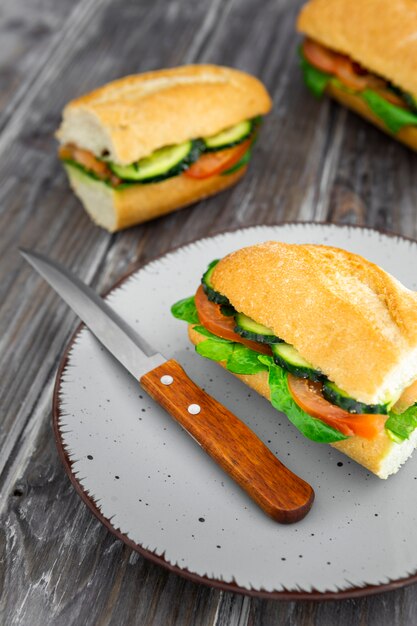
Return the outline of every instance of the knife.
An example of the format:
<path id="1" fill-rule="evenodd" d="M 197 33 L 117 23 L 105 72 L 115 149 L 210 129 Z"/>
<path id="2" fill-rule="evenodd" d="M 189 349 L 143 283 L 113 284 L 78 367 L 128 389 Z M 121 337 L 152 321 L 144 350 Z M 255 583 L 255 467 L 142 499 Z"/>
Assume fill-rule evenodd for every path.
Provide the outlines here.
<path id="1" fill-rule="evenodd" d="M 284 466 L 258 437 L 241 421 L 225 407 L 193 383 L 175 359 L 168 359 L 158 353 L 101 298 L 94 291 L 61 265 L 34 251 L 20 249 L 21 254 L 50 285 L 82 320 L 89 329 L 107 349 L 139 382 L 143 389 L 173 417 L 217 463 L 270 517 L 281 523 L 291 523 L 301 520 L 311 508 L 314 498 L 314 492 L 311 486 Z"/>

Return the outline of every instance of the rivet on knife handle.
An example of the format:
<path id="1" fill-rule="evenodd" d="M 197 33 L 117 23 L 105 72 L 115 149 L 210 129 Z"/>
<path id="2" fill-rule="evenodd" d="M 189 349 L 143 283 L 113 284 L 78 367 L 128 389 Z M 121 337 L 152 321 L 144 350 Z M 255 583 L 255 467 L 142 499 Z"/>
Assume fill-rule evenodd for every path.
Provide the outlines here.
<path id="1" fill-rule="evenodd" d="M 314 498 L 314 492 L 311 486 L 293 473 L 280 462 L 260 439 L 241 421 L 221 404 L 192 382 L 179 364 L 174 360 L 170 360 L 142 376 L 140 380 L 142 387 L 182 425 L 202 447 L 248 494 L 267 514 L 280 523 L 291 523 L 302 519 L 311 508 Z"/>

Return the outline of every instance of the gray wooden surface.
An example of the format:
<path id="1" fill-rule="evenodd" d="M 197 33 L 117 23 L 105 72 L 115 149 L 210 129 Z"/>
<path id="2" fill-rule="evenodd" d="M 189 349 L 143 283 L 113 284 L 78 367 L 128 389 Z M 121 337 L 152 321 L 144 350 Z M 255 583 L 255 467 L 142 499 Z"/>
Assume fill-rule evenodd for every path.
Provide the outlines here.
<path id="1" fill-rule="evenodd" d="M 86 509 L 73 490 L 58 459 L 50 425 L 52 388 L 59 358 L 76 323 L 75 317 L 17 255 L 17 246 L 35 247 L 66 264 L 101 292 L 128 269 L 187 241 L 231 227 L 289 220 L 327 220 L 370 225 L 417 237 L 417 157 L 346 111 L 328 102 L 316 102 L 305 90 L 298 72 L 293 27 L 300 0 L 171 0 L 2 0 L 0 11 L 1 56 L 0 61 L 0 399 L 1 413 L 0 448 L 0 623 L 4 625 L 120 625 L 307 626 L 411 626 L 417 623 L 417 586 L 367 598 L 326 603 L 265 601 L 218 591 L 185 580 L 150 563 L 113 538 Z M 235 189 L 152 223 L 111 236 L 92 225 L 69 190 L 57 158 L 53 134 L 65 101 L 108 80 L 125 74 L 189 62 L 212 62 L 235 66 L 257 74 L 266 82 L 276 106 L 268 119 L 248 175 Z"/>

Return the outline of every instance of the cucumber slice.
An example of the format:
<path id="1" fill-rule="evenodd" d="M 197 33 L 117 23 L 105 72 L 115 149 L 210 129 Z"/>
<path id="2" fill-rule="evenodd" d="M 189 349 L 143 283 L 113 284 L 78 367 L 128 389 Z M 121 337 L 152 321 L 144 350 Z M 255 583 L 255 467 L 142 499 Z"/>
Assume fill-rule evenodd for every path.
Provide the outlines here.
<path id="1" fill-rule="evenodd" d="M 218 304 L 223 305 L 231 305 L 227 297 L 214 290 L 211 284 L 211 276 L 213 272 L 215 267 L 220 260 L 214 260 L 209 264 L 208 268 L 202 277 L 202 281 L 203 289 L 207 296 L 209 300 Z"/>
<path id="2" fill-rule="evenodd" d="M 236 315 L 236 311 L 232 305 L 228 304 L 229 305 L 221 305 L 220 308 L 222 314 L 227 317 L 233 317 Z"/>
<path id="3" fill-rule="evenodd" d="M 323 385 L 323 395 L 326 400 L 353 414 L 388 414 L 388 405 L 380 404 L 382 405 L 368 405 L 360 402 L 351 397 L 334 383 L 330 381 L 325 381 Z"/>
<path id="4" fill-rule="evenodd" d="M 197 160 L 201 153 L 203 146 L 202 142 L 196 141 L 188 141 L 181 144 L 173 146 L 167 146 L 156 151 L 149 156 L 137 162 L 127 166 L 121 166 L 114 163 L 108 163 L 113 172 L 122 179 L 135 181 L 145 183 L 157 182 L 177 175 L 187 169 L 191 164 Z"/>
<path id="5" fill-rule="evenodd" d="M 244 141 L 252 133 L 253 127 L 252 121 L 245 120 L 236 125 L 210 137 L 204 138 L 203 139 L 207 151 L 215 151 L 234 146 Z"/>
<path id="6" fill-rule="evenodd" d="M 235 317 L 236 322 L 235 331 L 241 336 L 247 339 L 268 344 L 273 344 L 282 342 L 282 340 L 275 336 L 272 330 L 256 322 L 242 313 L 238 313 Z"/>
<path id="7" fill-rule="evenodd" d="M 304 359 L 294 347 L 286 343 L 280 343 L 271 345 L 274 361 L 283 368 L 296 376 L 303 378 L 307 378 L 313 381 L 318 382 L 325 380 L 325 376 Z"/>

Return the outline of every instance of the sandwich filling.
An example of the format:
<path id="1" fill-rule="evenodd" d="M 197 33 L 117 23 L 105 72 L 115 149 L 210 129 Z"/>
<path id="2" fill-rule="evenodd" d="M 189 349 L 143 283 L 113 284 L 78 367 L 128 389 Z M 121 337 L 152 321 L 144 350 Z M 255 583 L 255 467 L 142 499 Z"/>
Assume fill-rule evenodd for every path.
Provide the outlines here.
<path id="1" fill-rule="evenodd" d="M 391 133 L 396 134 L 403 128 L 409 126 L 417 126 L 417 100 L 413 94 L 405 92 L 399 87 L 371 72 L 349 57 L 332 50 L 311 39 L 306 38 L 300 48 L 301 65 L 306 84 L 316 97 L 322 97 L 329 85 L 359 97 L 365 102 L 374 115 L 380 119 Z"/>
<path id="2" fill-rule="evenodd" d="M 217 175 L 229 175 L 248 164 L 251 156 L 251 150 L 257 135 L 262 118 L 258 117 L 253 119 L 244 121 L 213 136 L 191 140 L 178 145 L 166 146 L 157 150 L 147 157 L 129 165 L 123 166 L 108 160 L 105 154 L 100 158 L 91 152 L 73 144 L 66 144 L 60 147 L 59 156 L 62 161 L 81 170 L 95 180 L 99 180 L 116 190 L 120 190 L 133 185 L 156 183 L 181 175 L 194 179 L 204 179 Z"/>
<path id="3" fill-rule="evenodd" d="M 214 290 L 211 281 L 211 276 L 218 261 L 212 261 L 202 278 L 202 282 L 195 296 L 178 302 L 171 309 L 174 316 L 191 324 L 194 331 L 205 337 L 196 347 L 196 351 L 202 356 L 225 364 L 226 368 L 235 374 L 252 375 L 267 372 L 272 405 L 287 416 L 302 434 L 315 441 L 329 443 L 340 441 L 354 435 L 373 440 L 384 430 L 394 442 L 400 443 L 407 439 L 417 427 L 417 381 L 408 387 L 396 402 L 374 405 L 365 404 L 350 396 L 328 379 L 325 373 L 314 367 L 291 345 L 286 343 L 272 331 L 234 308 L 226 296 Z"/>

